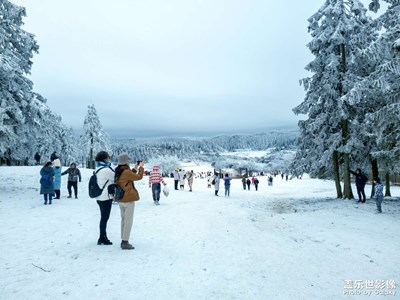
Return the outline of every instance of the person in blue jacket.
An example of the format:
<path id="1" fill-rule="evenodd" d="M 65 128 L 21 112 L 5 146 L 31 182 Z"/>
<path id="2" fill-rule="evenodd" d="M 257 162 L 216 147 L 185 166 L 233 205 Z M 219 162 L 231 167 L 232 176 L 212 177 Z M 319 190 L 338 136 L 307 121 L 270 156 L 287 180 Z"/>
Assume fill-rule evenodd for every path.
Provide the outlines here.
<path id="1" fill-rule="evenodd" d="M 61 178 L 61 173 L 62 169 L 61 164 L 59 159 L 55 159 L 53 162 L 54 178 L 54 186 L 55 198 L 52 199 L 60 199 Z"/>
<path id="2" fill-rule="evenodd" d="M 40 179 L 40 194 L 45 196 L 44 197 L 44 204 L 47 205 L 48 201 L 51 206 L 54 192 L 54 171 L 52 167 L 52 162 L 50 161 L 44 165 L 40 171 L 41 178 Z"/>
<path id="3" fill-rule="evenodd" d="M 223 177 L 224 182 L 225 192 L 225 196 L 228 196 L 229 198 L 230 194 L 231 178 L 228 173 L 226 173 L 224 179 Z"/>

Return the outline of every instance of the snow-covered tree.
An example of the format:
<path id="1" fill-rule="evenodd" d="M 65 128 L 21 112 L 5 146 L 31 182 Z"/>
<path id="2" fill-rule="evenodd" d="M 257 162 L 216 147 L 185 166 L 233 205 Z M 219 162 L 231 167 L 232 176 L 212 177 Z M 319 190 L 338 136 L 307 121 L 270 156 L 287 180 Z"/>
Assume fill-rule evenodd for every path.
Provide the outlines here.
<path id="1" fill-rule="evenodd" d="M 26 110 L 32 97 L 32 82 L 25 76 L 30 73 L 32 62 L 33 53 L 38 51 L 38 46 L 33 35 L 21 29 L 23 24 L 22 19 L 26 14 L 25 9 L 14 4 L 6 0 L 0 1 L 0 154 L 5 153 L 12 156 L 15 149 L 21 142 L 21 137 L 25 135 L 26 126 L 24 126 Z"/>
<path id="2" fill-rule="evenodd" d="M 355 129 L 355 133 L 360 136 L 364 141 L 364 145 L 369 149 L 372 165 L 372 172 L 373 176 L 378 176 L 378 161 L 380 166 L 387 173 L 386 177 L 389 178 L 389 172 L 393 172 L 400 157 L 400 130 L 398 124 L 400 124 L 400 1 L 396 0 L 385 0 L 389 5 L 386 11 L 373 22 L 374 27 L 380 33 L 377 39 L 361 53 L 361 57 L 368 60 L 370 69 L 367 77 L 359 83 L 353 87 L 350 93 L 350 102 L 365 111 L 365 117 L 359 120 L 358 125 Z M 376 12 L 380 6 L 379 0 L 373 0 L 370 5 L 370 9 Z M 386 195 L 390 195 L 390 191 L 389 180 L 386 180 Z"/>
<path id="3" fill-rule="evenodd" d="M 110 152 L 111 148 L 110 139 L 108 134 L 104 130 L 101 124 L 94 105 L 89 105 L 87 113 L 84 122 L 84 133 L 82 137 L 82 142 L 88 156 L 88 161 L 90 167 L 94 168 L 94 157 L 98 151 L 106 151 Z"/>
<path id="4" fill-rule="evenodd" d="M 307 46 L 316 58 L 305 68 L 315 74 L 311 77 L 306 78 L 301 81 L 306 91 L 305 99 L 300 105 L 293 109 L 294 113 L 308 115 L 308 119 L 299 122 L 301 134 L 298 151 L 295 158 L 295 169 L 299 172 L 308 172 L 315 176 L 326 176 L 333 173 L 336 183 L 337 197 L 353 198 L 350 182 L 349 166 L 349 155 L 352 150 L 353 143 L 350 134 L 349 125 L 356 112 L 356 108 L 350 105 L 347 95 L 351 88 L 361 79 L 362 71 L 356 61 L 356 56 L 358 49 L 363 49 L 374 38 L 367 29 L 372 20 L 366 16 L 366 10 L 359 0 L 327 0 L 317 12 L 309 18 L 309 31 L 313 39 Z M 343 160 L 344 186 L 343 194 L 340 183 L 340 168 L 339 163 Z"/>

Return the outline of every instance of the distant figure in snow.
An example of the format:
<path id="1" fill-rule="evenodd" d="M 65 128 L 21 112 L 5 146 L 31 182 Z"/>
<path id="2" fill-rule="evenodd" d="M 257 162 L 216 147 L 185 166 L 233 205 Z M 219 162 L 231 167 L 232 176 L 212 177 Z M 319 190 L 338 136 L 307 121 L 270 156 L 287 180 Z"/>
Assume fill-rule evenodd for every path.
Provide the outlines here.
<path id="1" fill-rule="evenodd" d="M 81 181 L 81 174 L 79 169 L 77 168 L 76 163 L 71 163 L 69 168 L 65 171 L 61 173 L 61 175 L 65 175 L 68 174 L 68 182 L 67 187 L 69 195 L 67 198 L 71 198 L 72 193 L 71 186 L 74 190 L 74 194 L 76 199 L 78 198 L 78 179 L 80 183 Z"/>
<path id="2" fill-rule="evenodd" d="M 243 189 L 246 190 L 246 178 L 247 177 L 243 176 L 242 181 Z"/>
<path id="3" fill-rule="evenodd" d="M 166 184 L 163 179 L 162 175 L 159 171 L 159 166 L 153 166 L 153 170 L 150 174 L 149 179 L 149 188 L 152 188 L 152 192 L 153 200 L 155 205 L 159 205 L 160 196 L 161 192 L 161 182 L 165 187 L 166 185 Z"/>
<path id="4" fill-rule="evenodd" d="M 368 177 L 363 173 L 362 173 L 360 168 L 357 168 L 356 171 L 352 171 L 350 170 L 351 173 L 356 176 L 356 186 L 359 199 L 359 201 L 357 202 L 365 203 L 366 199 L 365 193 L 364 189 L 366 184 L 368 180 Z"/>
<path id="5" fill-rule="evenodd" d="M 176 168 L 174 172 L 174 184 L 175 190 L 178 190 L 179 178 L 180 180 L 179 175 L 179 168 Z"/>
<path id="6" fill-rule="evenodd" d="M 192 170 L 187 173 L 187 177 L 189 188 L 189 192 L 192 192 L 192 188 L 194 179 L 194 175 L 195 177 L 193 170 Z"/>
<path id="7" fill-rule="evenodd" d="M 219 174 L 216 174 L 214 180 L 214 186 L 215 192 L 215 196 L 218 196 L 220 181 L 220 179 Z"/>
<path id="8" fill-rule="evenodd" d="M 281 177 L 283 181 L 284 178 L 284 173 L 281 173 Z"/>
<path id="9" fill-rule="evenodd" d="M 186 175 L 184 171 L 185 170 L 179 169 L 179 180 L 180 190 L 184 190 Z"/>
<path id="10" fill-rule="evenodd" d="M 224 179 L 223 177 L 224 182 L 225 192 L 225 196 L 231 197 L 230 196 L 230 191 L 231 181 L 231 177 L 227 174 L 229 173 L 226 173 Z"/>
<path id="11" fill-rule="evenodd" d="M 255 179 L 254 175 L 251 180 L 252 184 L 254 184 Z"/>
<path id="12" fill-rule="evenodd" d="M 271 186 L 273 185 L 273 178 L 271 174 L 268 178 L 268 185 Z"/>
<path id="13" fill-rule="evenodd" d="M 50 159 L 53 163 L 54 160 L 59 158 L 59 157 L 56 151 L 55 151 L 51 154 Z"/>
<path id="14" fill-rule="evenodd" d="M 44 195 L 44 205 L 47 205 L 49 200 L 49 204 L 51 205 L 54 192 L 54 171 L 52 167 L 52 162 L 50 161 L 44 165 L 40 171 L 41 178 L 40 179 L 41 188 L 40 189 L 40 194 Z"/>
<path id="15" fill-rule="evenodd" d="M 39 165 L 40 163 L 41 156 L 40 155 L 37 151 L 36 154 L 34 156 L 35 162 L 36 160 L 36 165 Z"/>
<path id="16" fill-rule="evenodd" d="M 250 192 L 250 190 L 251 180 L 248 178 L 246 181 L 247 187 Z"/>
<path id="17" fill-rule="evenodd" d="M 55 159 L 53 163 L 54 177 L 54 184 L 55 198 L 52 199 L 60 199 L 61 178 L 61 170 L 62 172 L 61 164 L 59 159 Z"/>
<path id="18" fill-rule="evenodd" d="M 289 177 L 287 173 L 285 179 L 286 177 L 286 181 L 288 181 L 288 177 Z"/>
<path id="19" fill-rule="evenodd" d="M 380 213 L 382 212 L 381 205 L 381 204 L 383 200 L 383 189 L 384 187 L 379 177 L 375 177 L 373 180 L 373 181 L 375 185 L 375 192 L 374 196 L 376 203 L 377 208 L 377 212 Z"/>
<path id="20" fill-rule="evenodd" d="M 254 180 L 255 190 L 258 191 L 258 187 L 259 181 L 256 177 Z"/>
<path id="21" fill-rule="evenodd" d="M 213 179 L 212 178 L 209 174 L 207 177 L 207 187 L 210 188 L 211 188 Z"/>

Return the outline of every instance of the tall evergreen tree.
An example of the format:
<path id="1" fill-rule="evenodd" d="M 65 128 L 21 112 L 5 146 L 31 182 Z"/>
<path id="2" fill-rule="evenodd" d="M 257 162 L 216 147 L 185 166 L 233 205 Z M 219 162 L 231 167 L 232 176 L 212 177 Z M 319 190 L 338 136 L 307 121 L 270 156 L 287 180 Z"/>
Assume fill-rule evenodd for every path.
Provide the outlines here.
<path id="1" fill-rule="evenodd" d="M 110 151 L 111 149 L 110 139 L 108 135 L 104 130 L 101 124 L 94 105 L 89 105 L 87 113 L 84 122 L 84 134 L 82 137 L 82 142 L 88 156 L 88 161 L 89 167 L 94 168 L 94 157 L 97 152 L 102 150 L 106 151 Z"/>
<path id="2" fill-rule="evenodd" d="M 365 29 L 372 20 L 366 16 L 366 10 L 359 0 L 327 0 L 315 15 L 309 18 L 309 31 L 313 40 L 307 45 L 316 58 L 305 68 L 315 74 L 311 78 L 306 78 L 301 81 L 306 91 L 305 99 L 301 104 L 293 109 L 294 113 L 308 115 L 308 119 L 299 122 L 301 134 L 299 141 L 299 148 L 295 160 L 295 167 L 316 176 L 325 176 L 329 173 L 334 173 L 337 196 L 349 199 L 353 198 L 350 182 L 349 166 L 349 155 L 352 150 L 352 142 L 349 129 L 350 122 L 356 114 L 356 110 L 349 102 L 347 95 L 351 88 L 360 80 L 360 68 L 355 62 L 355 55 L 358 49 L 363 48 L 372 41 L 372 36 L 366 33 Z M 340 182 L 340 165 L 343 161 L 343 169 L 344 190 L 342 194 Z"/>
<path id="3" fill-rule="evenodd" d="M 386 11 L 375 20 L 373 24 L 376 30 L 380 32 L 378 38 L 367 48 L 361 53 L 369 62 L 370 69 L 367 77 L 353 88 L 350 94 L 350 102 L 365 111 L 365 117 L 359 122 L 361 126 L 358 126 L 357 132 L 369 146 L 372 165 L 372 170 L 373 176 L 378 176 L 378 160 L 380 166 L 387 174 L 397 168 L 400 155 L 400 130 L 398 124 L 400 124 L 400 0 L 385 0 L 389 5 Z M 380 6 L 379 0 L 373 0 L 370 5 L 370 9 L 376 12 Z M 386 182 L 386 195 L 390 195 L 390 190 L 389 179 Z"/>
<path id="4" fill-rule="evenodd" d="M 22 19 L 26 14 L 25 9 L 5 0 L 0 1 L 0 2 L 0 113 L 0 154 L 6 152 L 6 155 L 12 155 L 18 145 L 20 145 L 21 137 L 25 135 L 26 126 L 24 126 L 26 110 L 32 97 L 32 82 L 25 77 L 31 70 L 33 53 L 38 51 L 38 46 L 33 35 L 21 29 L 23 23 Z"/>

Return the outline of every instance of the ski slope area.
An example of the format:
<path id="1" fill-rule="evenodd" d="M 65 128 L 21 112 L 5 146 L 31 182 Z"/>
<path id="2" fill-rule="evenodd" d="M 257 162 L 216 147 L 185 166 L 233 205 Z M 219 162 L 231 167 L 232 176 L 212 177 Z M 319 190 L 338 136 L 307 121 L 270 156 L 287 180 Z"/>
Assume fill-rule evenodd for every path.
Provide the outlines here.
<path id="1" fill-rule="evenodd" d="M 2 254 L 0 258 L 0 300 L 25 299 L 208 299 L 398 299 L 397 288 L 365 288 L 366 281 L 400 282 L 400 240 L 398 236 L 400 229 L 400 187 L 392 187 L 392 198 L 385 197 L 382 207 L 384 213 L 376 215 L 374 200 L 368 198 L 366 204 L 359 204 L 354 200 L 335 199 L 334 182 L 306 178 L 286 181 L 276 176 L 272 187 L 267 185 L 267 178 L 260 176 L 259 190 L 244 190 L 239 179 L 232 180 L 231 197 L 224 197 L 224 188 L 220 188 L 219 197 L 214 196 L 214 188 L 207 188 L 206 179 L 194 179 L 193 192 L 188 191 L 187 183 L 184 191 L 173 190 L 173 178 L 166 179 L 171 190 L 169 197 L 162 197 L 158 207 L 153 204 L 147 177 L 135 184 L 142 199 L 137 202 L 130 242 L 135 246 L 135 250 L 123 252 L 120 248 L 120 217 L 118 204 L 113 205 L 107 230 L 109 239 L 115 244 L 108 246 L 97 246 L 100 213 L 97 202 L 87 196 L 87 183 L 92 171 L 81 168 L 83 179 L 79 186 L 79 199 L 67 199 L 67 177 L 62 177 L 61 199 L 45 206 L 39 191 L 39 167 L 0 167 L 0 239 Z M 384 292 L 397 293 L 386 297 L 377 294 Z M 356 288 L 355 281 L 363 283 L 362 287 Z M 356 294 L 360 292 L 364 295 L 346 295 L 349 291 Z M 366 186 L 366 195 L 370 194 L 370 185 Z M 364 292 L 371 292 L 370 296 L 365 296 Z"/>

